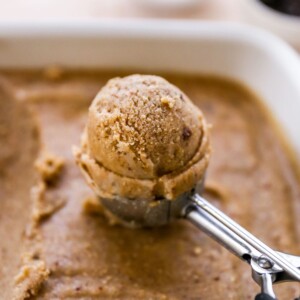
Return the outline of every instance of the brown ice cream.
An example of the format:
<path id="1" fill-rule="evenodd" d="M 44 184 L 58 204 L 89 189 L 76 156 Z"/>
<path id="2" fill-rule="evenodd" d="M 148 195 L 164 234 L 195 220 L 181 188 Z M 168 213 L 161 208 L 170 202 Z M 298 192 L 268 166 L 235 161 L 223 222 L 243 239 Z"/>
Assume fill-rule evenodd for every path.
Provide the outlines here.
<path id="1" fill-rule="evenodd" d="M 208 140 L 208 130 L 206 122 L 201 112 L 182 91 L 161 77 L 146 75 L 133 75 L 122 78 L 116 78 L 109 81 L 98 94 L 90 107 L 87 128 L 82 140 L 82 150 L 76 152 L 77 160 L 89 182 L 94 189 L 101 197 L 112 198 L 116 195 L 129 198 L 140 198 L 152 200 L 158 197 L 173 199 L 192 188 L 203 176 L 208 162 L 210 151 Z"/>
<path id="2" fill-rule="evenodd" d="M 121 74 L 101 71 L 72 71 L 51 69 L 46 72 L 26 71 L 0 72 L 10 84 L 10 89 L 5 89 L 0 79 L 0 238 L 0 299 L 7 300 L 68 300 L 72 299 L 123 300 L 138 299 L 169 300 L 222 299 L 239 300 L 252 299 L 259 290 L 258 285 L 252 280 L 249 267 L 205 234 L 184 220 L 179 220 L 161 228 L 131 230 L 122 226 L 111 226 L 103 214 L 97 198 L 84 181 L 79 169 L 75 164 L 71 149 L 73 145 L 79 144 L 79 138 L 86 124 L 88 107 L 99 89 L 110 78 Z M 215 77 L 199 77 L 166 75 L 168 79 L 183 90 L 203 112 L 209 122 L 213 124 L 210 141 L 214 150 L 206 180 L 204 196 L 211 202 L 274 249 L 300 255 L 300 184 L 296 171 L 297 163 L 293 162 L 265 109 L 260 105 L 253 94 L 240 84 Z M 300 296 L 300 283 L 286 283 L 274 286 L 279 299 L 290 300 Z"/>

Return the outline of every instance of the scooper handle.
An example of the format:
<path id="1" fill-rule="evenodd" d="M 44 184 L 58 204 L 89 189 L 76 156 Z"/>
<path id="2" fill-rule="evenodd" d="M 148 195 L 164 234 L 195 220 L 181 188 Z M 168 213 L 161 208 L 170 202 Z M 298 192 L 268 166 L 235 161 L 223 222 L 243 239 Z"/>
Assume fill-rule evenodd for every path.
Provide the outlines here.
<path id="1" fill-rule="evenodd" d="M 261 293 L 256 295 L 255 300 L 277 300 L 273 290 L 272 285 L 277 282 L 290 281 L 300 281 L 300 257 L 275 251 L 269 247 L 219 210 L 208 202 L 197 193 L 190 195 L 190 203 L 182 210 L 182 216 L 186 218 L 234 254 L 251 265 L 253 279 L 261 286 Z"/>

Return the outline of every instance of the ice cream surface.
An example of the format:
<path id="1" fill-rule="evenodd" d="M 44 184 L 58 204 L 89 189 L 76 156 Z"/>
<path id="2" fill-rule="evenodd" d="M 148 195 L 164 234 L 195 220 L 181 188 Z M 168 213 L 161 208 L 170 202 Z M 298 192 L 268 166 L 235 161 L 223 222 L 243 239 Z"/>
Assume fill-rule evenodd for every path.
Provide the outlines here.
<path id="1" fill-rule="evenodd" d="M 106 300 L 126 299 L 187 300 L 203 299 L 218 300 L 225 296 L 232 300 L 251 299 L 258 286 L 249 275 L 249 266 L 241 263 L 229 252 L 188 222 L 180 220 L 162 228 L 132 230 L 123 226 L 112 226 L 104 215 L 99 200 L 85 183 L 70 150 L 77 143 L 86 123 L 88 108 L 100 87 L 122 71 L 106 72 L 101 70 L 73 71 L 64 70 L 59 80 L 56 69 L 46 79 L 40 70 L 24 72 L 18 69 L 0 75 L 0 177 L 0 235 L 2 239 L 0 246 L 0 299 L 55 300 L 85 300 L 89 299 Z M 271 247 L 289 253 L 300 253 L 300 186 L 296 171 L 297 163 L 293 162 L 276 127 L 269 117 L 269 113 L 246 87 L 230 80 L 204 76 L 180 76 L 169 74 L 168 78 L 187 93 L 214 126 L 211 132 L 211 141 L 214 151 L 210 164 L 203 196 L 263 240 Z M 82 165 L 94 171 L 89 180 L 101 187 L 101 193 L 117 191 L 107 184 L 110 177 L 120 190 L 122 182 L 132 182 L 132 187 L 141 186 L 143 182 L 147 182 L 146 188 L 167 177 L 173 182 L 198 166 L 194 158 L 185 171 L 174 172 L 152 180 L 140 180 L 120 177 L 96 163 L 84 147 L 79 150 Z M 278 299 L 287 300 L 298 298 L 300 294 L 300 285 L 296 283 L 286 283 L 277 287 Z M 197 153 L 205 153 L 204 138 Z M 2 76 L 5 80 L 8 85 L 1 81 Z M 105 183 L 110 189 L 105 190 Z"/>
<path id="2" fill-rule="evenodd" d="M 83 170 L 89 178 L 90 183 L 100 196 L 115 195 L 133 198 L 149 198 L 166 197 L 171 199 L 193 187 L 202 176 L 207 165 L 209 154 L 209 148 L 207 134 L 207 125 L 201 112 L 182 91 L 161 77 L 150 75 L 133 75 L 122 78 L 115 78 L 110 80 L 101 90 L 95 98 L 90 107 L 87 125 L 82 141 L 82 152 L 88 156 L 77 156 Z M 191 168 L 192 173 L 180 179 L 177 178 Z M 114 186 L 110 194 L 108 183 Z M 102 178 L 106 172 L 107 178 Z M 178 182 L 174 181 L 175 177 Z"/>

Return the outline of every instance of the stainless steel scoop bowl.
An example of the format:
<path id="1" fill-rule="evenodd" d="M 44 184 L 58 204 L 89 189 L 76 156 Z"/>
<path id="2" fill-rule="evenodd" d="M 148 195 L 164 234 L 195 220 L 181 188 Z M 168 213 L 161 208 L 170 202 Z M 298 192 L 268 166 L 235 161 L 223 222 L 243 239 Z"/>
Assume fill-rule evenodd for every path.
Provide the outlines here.
<path id="1" fill-rule="evenodd" d="M 175 219 L 181 218 L 185 207 L 190 203 L 191 195 L 196 191 L 200 194 L 203 192 L 204 180 L 195 186 L 195 190 L 184 193 L 174 200 L 159 199 L 152 201 L 141 199 L 133 199 L 135 200 L 120 197 L 116 197 L 113 199 L 101 199 L 101 204 L 115 216 L 122 221 L 125 226 L 132 227 L 154 227 L 164 225 Z"/>

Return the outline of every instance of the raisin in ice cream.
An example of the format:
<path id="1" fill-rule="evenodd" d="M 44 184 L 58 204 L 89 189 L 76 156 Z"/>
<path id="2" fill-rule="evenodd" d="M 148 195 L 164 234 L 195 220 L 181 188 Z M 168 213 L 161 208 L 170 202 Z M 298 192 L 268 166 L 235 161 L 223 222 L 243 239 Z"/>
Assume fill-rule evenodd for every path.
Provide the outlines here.
<path id="1" fill-rule="evenodd" d="M 133 75 L 128 77 L 112 79 L 102 88 L 90 106 L 87 125 L 82 140 L 82 148 L 76 152 L 77 161 L 90 184 L 100 197 L 111 198 L 118 196 L 136 199 L 140 198 L 152 200 L 158 197 L 163 197 L 171 200 L 192 188 L 203 176 L 208 162 L 210 151 L 208 140 L 208 128 L 202 113 L 189 99 L 182 91 L 161 77 L 146 75 Z"/>

